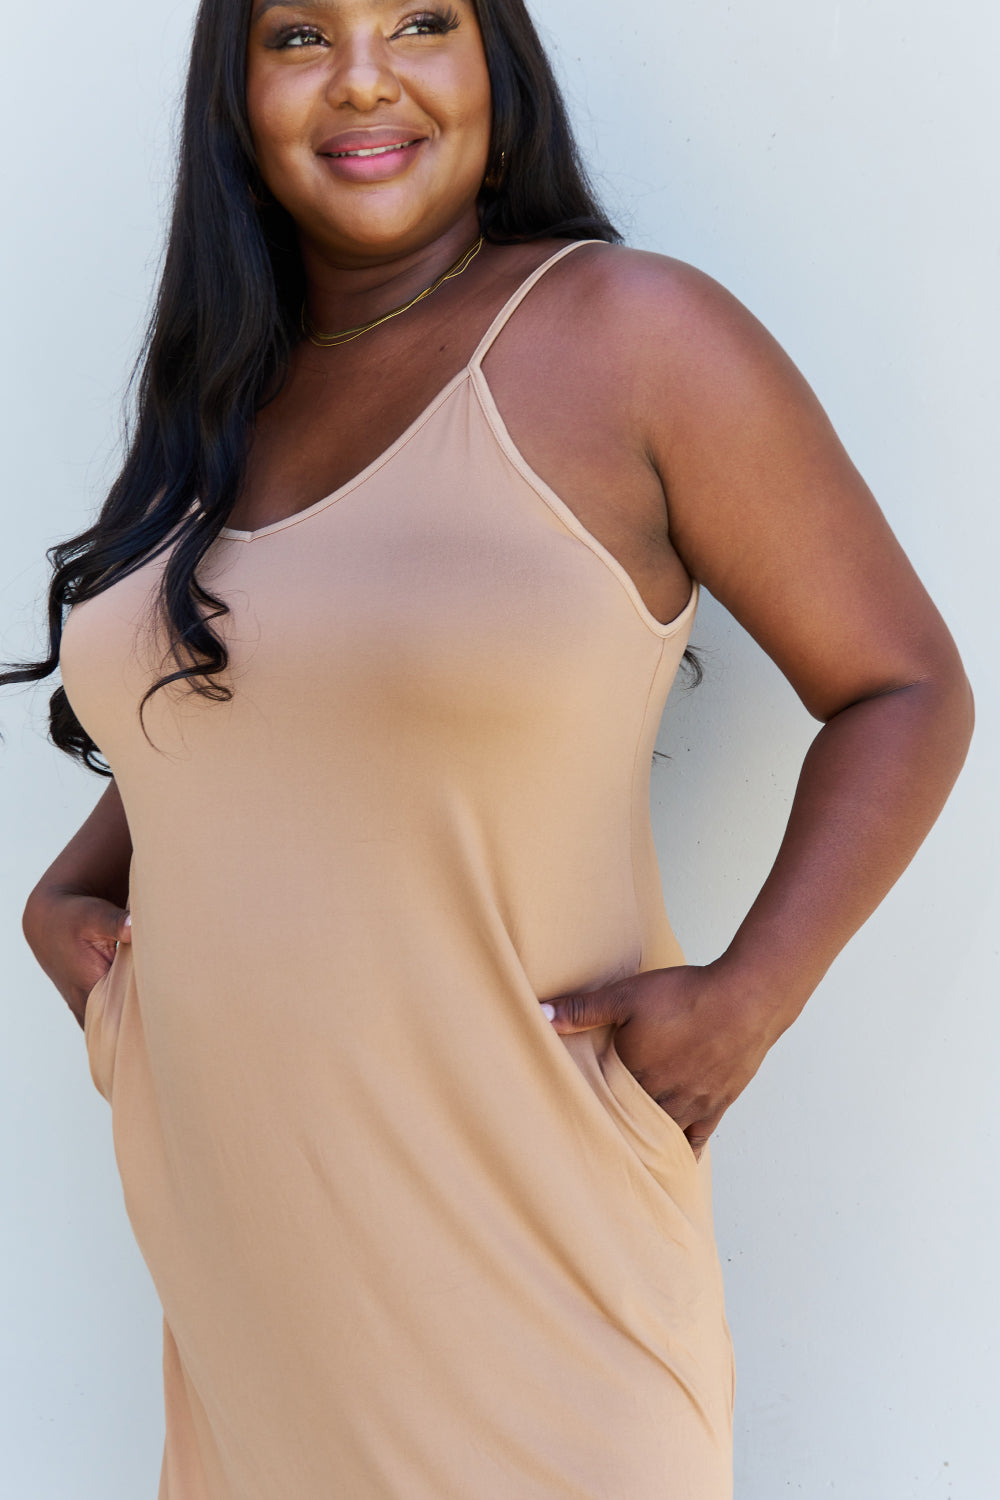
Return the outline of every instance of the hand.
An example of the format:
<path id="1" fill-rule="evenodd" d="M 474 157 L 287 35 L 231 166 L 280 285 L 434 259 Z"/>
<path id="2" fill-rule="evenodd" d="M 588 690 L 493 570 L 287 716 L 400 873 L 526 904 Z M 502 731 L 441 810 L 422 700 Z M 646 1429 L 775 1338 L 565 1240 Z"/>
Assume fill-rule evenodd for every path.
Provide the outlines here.
<path id="1" fill-rule="evenodd" d="M 34 890 L 27 902 L 22 921 L 24 935 L 36 959 L 64 999 L 82 1030 L 87 997 L 112 964 L 117 942 L 131 943 L 131 919 L 129 913 L 104 898 L 57 888 Z"/>
<path id="2" fill-rule="evenodd" d="M 683 1129 L 697 1159 L 725 1111 L 753 1078 L 777 1034 L 770 1035 L 761 1007 L 753 1003 L 716 964 L 703 967 L 681 966 L 645 972 L 590 992 L 563 995 L 544 1003 L 554 1008 L 552 1023 L 557 1033 L 567 1034 L 608 1024 L 615 1025 L 614 1042 L 621 1060 L 646 1091 Z"/>

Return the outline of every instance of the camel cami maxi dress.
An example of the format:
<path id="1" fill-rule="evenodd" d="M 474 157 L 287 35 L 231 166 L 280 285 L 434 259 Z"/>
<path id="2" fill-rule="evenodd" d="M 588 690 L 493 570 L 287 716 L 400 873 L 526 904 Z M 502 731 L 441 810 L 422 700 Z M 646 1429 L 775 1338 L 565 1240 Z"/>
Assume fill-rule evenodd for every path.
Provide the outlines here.
<path id="1" fill-rule="evenodd" d="M 684 960 L 666 918 L 649 819 L 649 765 L 661 712 L 691 629 L 698 593 L 669 625 L 653 618 L 626 572 L 528 465 L 512 442 L 480 366 L 487 349 L 539 277 L 582 242 L 571 242 L 529 277 L 496 318 L 472 358 L 386 452 L 331 496 L 253 533 L 225 528 L 199 572 L 232 609 L 219 621 L 231 653 L 229 703 L 212 703 L 175 685 L 149 699 L 141 732 L 137 702 L 165 665 L 150 602 L 166 553 L 69 612 L 60 659 L 67 696 L 115 774 L 133 839 L 129 897 L 134 932 L 87 1000 L 85 1035 L 92 1080 L 111 1105 L 112 1138 L 129 1220 L 163 1305 L 166 1432 L 159 1500 L 725 1500 L 731 1493 L 732 1356 L 711 1219 L 708 1151 L 698 1164 L 683 1133 L 620 1061 L 608 1026 L 560 1038 L 538 1001 Z"/>

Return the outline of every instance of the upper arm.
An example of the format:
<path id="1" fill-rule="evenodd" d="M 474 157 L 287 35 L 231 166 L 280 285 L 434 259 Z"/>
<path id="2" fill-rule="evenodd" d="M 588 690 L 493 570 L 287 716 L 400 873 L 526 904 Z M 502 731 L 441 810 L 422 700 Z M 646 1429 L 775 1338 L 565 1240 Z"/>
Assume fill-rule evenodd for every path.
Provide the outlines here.
<path id="1" fill-rule="evenodd" d="M 671 541 L 688 568 L 757 640 L 792 683 L 810 712 L 824 720 L 851 702 L 953 669 L 958 660 L 950 635 L 813 392 L 783 350 L 746 308 L 710 278 L 661 256 L 635 256 L 625 284 L 625 320 L 631 325 L 637 368 L 634 389 L 642 440 L 664 486 Z"/>

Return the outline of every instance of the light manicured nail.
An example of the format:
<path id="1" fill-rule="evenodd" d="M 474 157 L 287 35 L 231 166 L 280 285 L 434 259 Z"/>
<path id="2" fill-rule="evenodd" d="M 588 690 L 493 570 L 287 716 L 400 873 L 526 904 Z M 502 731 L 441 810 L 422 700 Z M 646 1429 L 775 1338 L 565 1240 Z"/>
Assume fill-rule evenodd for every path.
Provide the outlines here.
<path id="1" fill-rule="evenodd" d="M 541 1010 L 550 1021 L 554 1021 L 556 1013 L 554 1005 L 546 1002 L 541 1004 Z"/>
<path id="2" fill-rule="evenodd" d="M 126 915 L 124 922 L 124 926 L 130 928 L 132 924 L 132 921 L 130 913 Z"/>

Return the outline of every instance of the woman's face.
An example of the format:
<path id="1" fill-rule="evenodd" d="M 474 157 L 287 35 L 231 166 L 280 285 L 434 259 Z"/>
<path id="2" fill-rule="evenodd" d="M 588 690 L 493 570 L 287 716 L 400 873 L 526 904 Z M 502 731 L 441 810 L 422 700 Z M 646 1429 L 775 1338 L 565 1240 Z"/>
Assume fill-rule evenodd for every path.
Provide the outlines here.
<path id="1" fill-rule="evenodd" d="M 398 0 L 253 0 L 247 50 L 247 108 L 259 169 L 265 185 L 296 221 L 304 245 L 337 264 L 358 265 L 413 251 L 439 237 L 471 211 L 486 171 L 491 129 L 490 84 L 480 32 L 471 0 L 424 4 Z"/>

